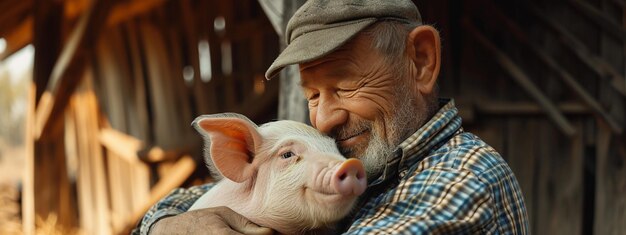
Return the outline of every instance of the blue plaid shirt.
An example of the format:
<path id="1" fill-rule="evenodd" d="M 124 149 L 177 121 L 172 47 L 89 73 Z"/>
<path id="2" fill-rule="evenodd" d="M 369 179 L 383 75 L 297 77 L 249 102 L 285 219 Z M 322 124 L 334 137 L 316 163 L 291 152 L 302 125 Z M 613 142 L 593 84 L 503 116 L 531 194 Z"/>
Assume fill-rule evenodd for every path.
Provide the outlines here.
<path id="1" fill-rule="evenodd" d="M 508 165 L 496 151 L 474 135 L 462 130 L 460 117 L 453 101 L 449 99 L 443 106 L 424 126 L 398 146 L 396 150 L 387 157 L 387 164 L 383 173 L 378 179 L 371 182 L 355 213 L 344 220 L 341 225 L 346 234 L 530 234 L 527 214 L 520 186 Z M 212 187 L 211 183 L 186 189 L 176 189 L 147 212 L 140 224 L 132 233 L 146 234 L 152 224 L 161 218 L 185 212 L 199 197 Z"/>

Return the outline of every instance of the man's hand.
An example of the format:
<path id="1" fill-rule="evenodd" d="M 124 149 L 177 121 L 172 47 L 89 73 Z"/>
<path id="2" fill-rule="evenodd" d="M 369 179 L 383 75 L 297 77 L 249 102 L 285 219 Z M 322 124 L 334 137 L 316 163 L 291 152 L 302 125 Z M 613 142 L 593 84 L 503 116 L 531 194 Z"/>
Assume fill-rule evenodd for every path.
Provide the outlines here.
<path id="1" fill-rule="evenodd" d="M 210 208 L 190 211 L 175 216 L 164 218 L 158 221 L 152 227 L 149 234 L 237 234 L 253 234 L 258 235 L 273 234 L 273 230 L 269 228 L 261 227 L 252 222 L 243 216 L 235 212 L 231 209 L 227 207 Z"/>

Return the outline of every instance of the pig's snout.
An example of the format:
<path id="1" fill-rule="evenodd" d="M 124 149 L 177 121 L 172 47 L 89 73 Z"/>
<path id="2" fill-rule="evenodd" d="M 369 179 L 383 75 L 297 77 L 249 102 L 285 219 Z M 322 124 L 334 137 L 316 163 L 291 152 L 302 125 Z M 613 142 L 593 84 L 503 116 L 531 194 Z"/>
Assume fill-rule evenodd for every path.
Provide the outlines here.
<path id="1" fill-rule="evenodd" d="M 361 161 L 356 159 L 348 159 L 339 166 L 331 180 L 331 184 L 334 189 L 341 194 L 346 196 L 353 195 L 357 196 L 363 193 L 367 186 L 366 174 L 363 165 Z"/>

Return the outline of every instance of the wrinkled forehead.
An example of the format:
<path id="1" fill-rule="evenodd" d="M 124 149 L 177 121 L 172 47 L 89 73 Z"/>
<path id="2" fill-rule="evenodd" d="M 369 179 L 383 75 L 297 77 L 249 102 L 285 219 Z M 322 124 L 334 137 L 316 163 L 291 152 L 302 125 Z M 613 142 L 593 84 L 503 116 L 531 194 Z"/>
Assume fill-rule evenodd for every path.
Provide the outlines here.
<path id="1" fill-rule="evenodd" d="M 324 135 L 314 128 L 305 124 L 298 122 L 287 120 L 280 121 L 277 121 L 264 124 L 259 127 L 259 131 L 263 138 L 268 141 L 273 145 L 277 143 L 280 143 L 291 140 L 298 141 L 308 145 L 319 151 L 329 152 L 327 151 L 336 152 L 337 148 L 334 139 Z"/>

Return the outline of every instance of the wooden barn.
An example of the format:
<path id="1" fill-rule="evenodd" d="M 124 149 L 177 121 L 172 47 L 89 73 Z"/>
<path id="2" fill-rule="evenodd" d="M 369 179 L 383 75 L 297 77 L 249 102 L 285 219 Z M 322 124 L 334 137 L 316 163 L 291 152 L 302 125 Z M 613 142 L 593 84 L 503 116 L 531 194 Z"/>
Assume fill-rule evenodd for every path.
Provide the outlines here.
<path id="1" fill-rule="evenodd" d="M 58 233 L 124 234 L 129 232 L 148 208 L 174 188 L 200 184 L 211 180 L 202 159 L 202 141 L 190 124 L 197 115 L 224 112 L 241 113 L 260 123 L 276 119 L 289 119 L 308 122 L 306 103 L 298 87 L 297 68 L 291 67 L 282 72 L 279 79 L 265 80 L 264 73 L 283 46 L 282 32 L 290 16 L 305 0 L 180 0 L 176 1 L 156 0 L 2 0 L 0 4 L 0 37 L 6 41 L 6 49 L 0 52 L 0 61 L 32 43 L 35 50 L 26 129 L 27 160 L 21 186 L 22 232 L 28 234 L 41 233 L 40 223 L 54 218 Z M 626 229 L 626 23 L 626 2 L 622 0 L 513 0 L 507 1 L 481 0 L 415 1 L 425 22 L 442 31 L 443 62 L 439 85 L 442 96 L 454 98 L 460 110 L 465 130 L 475 133 L 501 153 L 513 170 L 521 184 L 534 234 L 623 234 Z"/>

